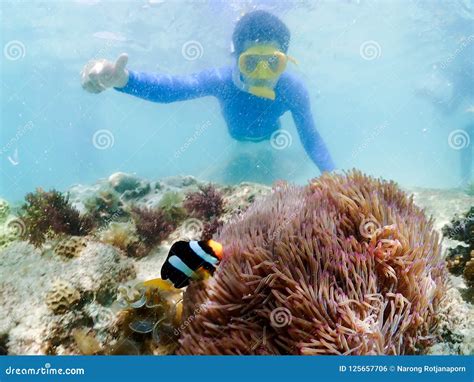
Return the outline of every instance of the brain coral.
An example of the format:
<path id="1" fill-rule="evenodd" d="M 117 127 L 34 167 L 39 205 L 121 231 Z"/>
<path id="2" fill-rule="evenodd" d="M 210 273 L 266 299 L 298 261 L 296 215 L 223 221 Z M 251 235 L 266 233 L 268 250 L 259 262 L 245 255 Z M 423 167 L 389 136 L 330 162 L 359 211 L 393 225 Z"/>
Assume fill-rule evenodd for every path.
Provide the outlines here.
<path id="1" fill-rule="evenodd" d="M 432 342 L 438 304 L 444 295 L 446 274 L 441 258 L 438 234 L 433 229 L 433 223 L 395 183 L 371 178 L 355 171 L 343 175 L 325 174 L 305 187 L 283 185 L 277 188 L 266 198 L 257 202 L 240 217 L 226 224 L 217 238 L 225 247 L 224 258 L 214 277 L 204 282 L 190 284 L 184 296 L 186 325 L 181 333 L 179 354 L 408 354 L 421 352 Z"/>
<path id="2" fill-rule="evenodd" d="M 87 240 L 83 237 L 73 236 L 68 238 L 64 239 L 58 243 L 54 249 L 55 254 L 64 258 L 68 259 L 79 256 L 81 252 L 87 245 Z"/>
<path id="3" fill-rule="evenodd" d="M 53 285 L 50 291 L 46 295 L 46 303 L 49 308 L 56 314 L 61 314 L 66 312 L 72 308 L 80 299 L 80 295 L 79 291 L 66 281 L 61 280 L 57 280 Z"/>

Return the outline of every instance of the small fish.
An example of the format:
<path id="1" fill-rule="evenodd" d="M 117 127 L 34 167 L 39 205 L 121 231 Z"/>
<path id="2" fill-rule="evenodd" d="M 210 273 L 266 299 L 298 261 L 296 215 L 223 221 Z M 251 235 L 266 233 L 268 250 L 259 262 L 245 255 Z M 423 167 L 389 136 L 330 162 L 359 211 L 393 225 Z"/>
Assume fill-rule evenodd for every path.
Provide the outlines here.
<path id="1" fill-rule="evenodd" d="M 169 252 L 166 260 L 161 269 L 161 278 L 165 280 L 170 280 L 176 288 L 181 288 L 189 285 L 189 280 L 195 280 L 204 279 L 213 275 L 216 267 L 222 258 L 222 245 L 212 240 L 206 241 L 179 241 L 173 244 Z"/>

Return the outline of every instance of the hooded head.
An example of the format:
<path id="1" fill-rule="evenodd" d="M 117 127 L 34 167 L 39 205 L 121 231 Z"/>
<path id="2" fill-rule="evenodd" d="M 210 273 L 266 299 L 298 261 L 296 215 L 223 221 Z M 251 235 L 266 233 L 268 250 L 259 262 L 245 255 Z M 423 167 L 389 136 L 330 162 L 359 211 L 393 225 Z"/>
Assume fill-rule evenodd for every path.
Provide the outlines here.
<path id="1" fill-rule="evenodd" d="M 265 11 L 254 11 L 243 16 L 238 22 L 234 30 L 232 38 L 237 64 L 234 73 L 234 82 L 240 89 L 257 96 L 269 99 L 275 99 L 274 88 L 281 74 L 285 70 L 287 62 L 290 57 L 286 56 L 290 40 L 290 31 L 279 18 Z"/>
<path id="2" fill-rule="evenodd" d="M 280 51 L 287 53 L 290 40 L 290 32 L 286 25 L 277 17 L 265 11 L 258 11 L 250 12 L 241 18 L 236 25 L 232 37 L 235 53 L 237 57 L 253 44 L 272 43 L 277 44 Z"/>

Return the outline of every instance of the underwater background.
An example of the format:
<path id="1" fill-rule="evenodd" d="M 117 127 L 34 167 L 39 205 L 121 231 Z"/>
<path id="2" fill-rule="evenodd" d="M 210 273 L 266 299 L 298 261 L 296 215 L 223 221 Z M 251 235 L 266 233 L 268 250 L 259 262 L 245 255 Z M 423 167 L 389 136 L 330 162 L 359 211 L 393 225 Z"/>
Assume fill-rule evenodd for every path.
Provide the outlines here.
<path id="1" fill-rule="evenodd" d="M 68 1 L 0 1 L 1 76 L 0 95 L 0 354 L 92 355 L 145 354 L 361 354 L 474 354 L 474 187 L 473 178 L 474 90 L 474 1 L 345 0 L 333 1 L 300 0 L 208 1 L 137 0 L 133 1 L 72 0 Z M 261 143 L 232 140 L 216 99 L 210 97 L 165 104 L 152 103 L 111 90 L 91 95 L 81 87 L 81 70 L 90 60 L 113 59 L 127 52 L 129 70 L 181 75 L 233 64 L 231 35 L 238 18 L 254 10 L 266 10 L 281 18 L 292 32 L 289 54 L 298 61 L 287 68 L 302 79 L 309 91 L 315 121 L 338 170 L 321 174 L 304 150 L 289 112 L 283 116 L 281 129 Z M 170 276 L 173 269 L 186 276 L 183 284 Z M 207 267 L 201 267 L 204 250 Z"/>
<path id="2" fill-rule="evenodd" d="M 164 0 L 130 1 L 73 0 L 69 1 L 1 1 L 1 39 L 3 50 L 1 65 L 0 196 L 15 202 L 37 187 L 64 189 L 78 183 L 91 183 L 116 171 L 122 171 L 153 179 L 174 175 L 193 175 L 201 179 L 220 181 L 224 166 L 239 150 L 250 152 L 250 159 L 242 162 L 249 170 L 236 180 L 252 180 L 269 183 L 276 179 L 284 179 L 302 184 L 320 173 L 304 151 L 289 113 L 282 118 L 282 132 L 259 153 L 251 144 L 242 144 L 231 139 L 215 99 L 210 97 L 164 105 L 144 101 L 112 90 L 96 95 L 85 92 L 80 85 L 80 70 L 87 61 L 94 58 L 115 59 L 122 51 L 129 54 L 128 69 L 183 74 L 231 64 L 230 43 L 233 27 L 241 14 L 254 9 L 266 9 L 282 18 L 293 33 L 289 53 L 299 61 L 289 69 L 301 76 L 309 89 L 316 125 L 326 142 L 339 169 L 358 168 L 369 174 L 395 180 L 408 187 L 460 188 L 472 182 L 473 104 L 474 6 L 472 1 L 379 1 L 373 0 L 347 1 L 168 1 Z M 272 150 L 277 169 L 265 169 L 265 151 Z"/>

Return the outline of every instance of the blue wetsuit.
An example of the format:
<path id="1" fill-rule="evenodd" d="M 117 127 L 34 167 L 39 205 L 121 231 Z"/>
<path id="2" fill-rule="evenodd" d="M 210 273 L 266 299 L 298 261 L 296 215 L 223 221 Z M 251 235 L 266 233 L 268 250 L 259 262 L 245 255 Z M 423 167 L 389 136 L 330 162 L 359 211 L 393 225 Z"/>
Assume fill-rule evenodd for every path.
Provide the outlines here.
<path id="1" fill-rule="evenodd" d="M 286 111 L 291 111 L 296 126 L 302 143 L 307 153 L 321 171 L 332 171 L 335 167 L 324 141 L 316 129 L 313 120 L 308 93 L 303 84 L 292 75 L 286 72 L 282 74 L 275 88 L 276 97 L 274 101 L 252 95 L 238 88 L 234 83 L 232 77 L 232 66 L 216 69 L 209 69 L 195 74 L 179 76 L 129 71 L 129 79 L 126 86 L 116 90 L 154 102 L 167 103 L 207 96 L 213 96 L 217 98 L 220 104 L 222 113 L 228 126 L 229 132 L 234 139 L 244 141 L 257 141 L 268 140 L 273 133 L 281 127 L 279 119 Z"/>

